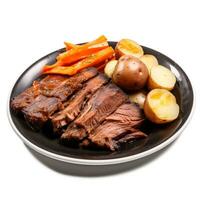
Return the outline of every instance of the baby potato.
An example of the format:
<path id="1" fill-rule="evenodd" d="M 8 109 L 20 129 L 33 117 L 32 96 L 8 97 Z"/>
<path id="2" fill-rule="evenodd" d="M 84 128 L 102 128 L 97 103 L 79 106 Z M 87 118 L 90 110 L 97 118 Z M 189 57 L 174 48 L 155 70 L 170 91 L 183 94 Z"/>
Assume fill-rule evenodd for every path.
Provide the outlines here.
<path id="1" fill-rule="evenodd" d="M 129 100 L 130 98 L 131 102 L 138 104 L 141 109 L 143 109 L 145 100 L 146 100 L 146 92 L 142 90 L 140 91 L 139 91 L 135 93 L 129 95 Z"/>
<path id="2" fill-rule="evenodd" d="M 155 89 L 157 88 L 171 90 L 174 88 L 176 82 L 176 78 L 174 74 L 167 68 L 160 65 L 156 66 L 153 66 L 151 69 L 150 74 L 147 85 L 149 89 Z"/>
<path id="3" fill-rule="evenodd" d="M 148 75 L 148 70 L 144 63 L 142 62 L 137 58 L 133 56 L 129 55 L 125 55 L 121 57 L 120 58 L 118 61 L 112 76 L 112 79 L 114 83 L 124 90 L 128 92 L 130 92 L 142 89 L 145 86 L 148 79 L 149 73 Z"/>
<path id="4" fill-rule="evenodd" d="M 158 66 L 158 61 L 156 57 L 152 55 L 148 54 L 143 55 L 142 57 L 138 58 L 145 64 L 148 69 L 149 73 L 150 73 L 151 68 L 154 66 Z"/>
<path id="5" fill-rule="evenodd" d="M 106 65 L 104 69 L 104 73 L 110 78 L 111 78 L 115 68 L 118 61 L 116 60 L 113 60 L 109 61 Z"/>
<path id="6" fill-rule="evenodd" d="M 124 55 L 131 55 L 137 58 L 141 58 L 139 57 L 143 56 L 144 52 L 141 46 L 134 41 L 129 39 L 123 39 L 119 41 L 116 46 L 115 51 L 117 56 L 120 57 Z"/>
<path id="7" fill-rule="evenodd" d="M 170 92 L 168 90 L 162 89 L 155 89 L 151 91 L 148 94 L 144 104 L 144 112 L 146 117 L 152 122 L 158 124 L 162 124 L 170 122 L 174 120 L 178 117 L 179 113 L 179 107 L 177 103 L 176 104 L 176 99 L 174 95 Z"/>

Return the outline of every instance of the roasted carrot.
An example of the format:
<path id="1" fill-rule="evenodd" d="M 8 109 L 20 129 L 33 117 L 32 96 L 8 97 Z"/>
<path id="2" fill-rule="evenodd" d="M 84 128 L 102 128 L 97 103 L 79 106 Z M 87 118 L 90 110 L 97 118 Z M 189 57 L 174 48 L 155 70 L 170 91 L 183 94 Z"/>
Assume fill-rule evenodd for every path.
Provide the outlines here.
<path id="1" fill-rule="evenodd" d="M 94 54 L 93 54 L 86 58 L 82 60 L 71 66 L 58 66 L 51 69 L 47 70 L 44 69 L 44 73 L 47 74 L 58 74 L 73 75 L 80 71 L 81 70 L 88 67 L 94 67 L 101 63 L 102 63 L 107 60 L 112 58 L 115 52 L 114 51 L 112 47 L 107 47 L 107 48 L 100 51 Z"/>
<path id="2" fill-rule="evenodd" d="M 78 47 L 70 49 L 70 50 L 65 52 L 58 55 L 57 60 L 59 60 L 62 66 L 63 65 L 68 65 L 73 63 L 77 61 L 87 57 L 92 54 L 98 52 L 98 51 L 103 49 L 107 47 L 108 47 L 108 45 L 107 40 L 105 36 L 100 36 L 100 37 L 93 41 L 82 45 L 79 45 Z"/>
<path id="3" fill-rule="evenodd" d="M 66 52 L 67 51 L 73 48 L 79 47 L 81 45 L 76 45 L 69 42 L 64 42 L 66 48 Z"/>
<path id="4" fill-rule="evenodd" d="M 43 68 L 43 72 L 47 71 L 55 67 L 60 66 L 61 66 L 61 62 L 59 60 L 54 63 L 55 64 L 49 65 L 45 65 Z"/>

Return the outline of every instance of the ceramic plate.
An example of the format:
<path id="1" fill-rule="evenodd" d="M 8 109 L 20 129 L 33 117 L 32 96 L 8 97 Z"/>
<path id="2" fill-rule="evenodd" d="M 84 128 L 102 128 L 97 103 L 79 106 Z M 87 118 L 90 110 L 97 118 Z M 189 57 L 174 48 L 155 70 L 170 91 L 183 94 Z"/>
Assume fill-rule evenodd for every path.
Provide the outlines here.
<path id="1" fill-rule="evenodd" d="M 8 114 L 10 122 L 14 130 L 23 141 L 27 145 L 34 150 L 48 157 L 58 160 L 71 163 L 90 165 L 99 165 L 116 164 L 130 161 L 147 156 L 165 147 L 177 138 L 189 121 L 194 105 L 194 93 L 189 79 L 183 70 L 172 60 L 166 56 L 152 49 L 143 46 L 144 52 L 156 56 L 160 64 L 169 68 L 176 76 L 177 82 L 173 92 L 177 99 L 177 101 L 180 106 L 180 113 L 178 118 L 171 123 L 164 125 L 157 125 L 146 122 L 143 128 L 145 133 L 149 135 L 147 139 L 135 141 L 123 147 L 120 151 L 112 152 L 100 150 L 91 150 L 71 148 L 60 144 L 58 139 L 52 138 L 41 132 L 35 132 L 27 126 L 25 120 L 13 114 L 10 108 L 10 100 L 32 84 L 32 81 L 40 77 L 42 67 L 45 65 L 54 63 L 57 55 L 66 49 L 61 49 L 47 55 L 37 61 L 24 71 L 16 81 L 10 93 L 8 105 Z M 116 42 L 109 42 L 111 46 L 115 47 Z"/>

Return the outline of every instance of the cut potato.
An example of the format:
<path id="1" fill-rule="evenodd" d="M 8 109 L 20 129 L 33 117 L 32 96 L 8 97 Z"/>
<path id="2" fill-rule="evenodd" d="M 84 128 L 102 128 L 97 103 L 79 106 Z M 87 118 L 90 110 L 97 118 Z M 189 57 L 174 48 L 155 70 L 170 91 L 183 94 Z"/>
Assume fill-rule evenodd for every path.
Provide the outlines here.
<path id="1" fill-rule="evenodd" d="M 111 78 L 114 71 L 117 63 L 119 61 L 115 60 L 110 60 L 112 61 L 109 61 L 106 65 L 104 69 L 104 73 L 110 78 Z"/>
<path id="2" fill-rule="evenodd" d="M 171 90 L 174 88 L 176 82 L 176 78 L 174 74 L 167 68 L 160 65 L 159 65 L 151 68 L 150 74 L 147 85 L 149 89 L 155 89 L 157 88 Z"/>
<path id="3" fill-rule="evenodd" d="M 145 100 L 146 100 L 146 92 L 142 90 L 143 91 L 139 91 L 135 93 L 129 95 L 129 100 L 130 98 L 131 102 L 138 104 L 141 109 L 143 109 Z"/>
<path id="4" fill-rule="evenodd" d="M 140 58 L 141 61 L 145 64 L 148 69 L 149 73 L 150 73 L 151 68 L 154 66 L 158 66 L 158 61 L 156 57 L 152 55 L 148 54 L 146 54 L 141 57 Z"/>
<path id="5" fill-rule="evenodd" d="M 143 57 L 144 52 L 141 46 L 134 41 L 129 39 L 123 39 L 119 41 L 116 46 L 115 50 L 118 57 L 120 57 L 124 55 L 131 55 L 135 57 L 140 58 L 142 55 Z"/>
<path id="6" fill-rule="evenodd" d="M 178 117 L 179 113 L 179 107 L 177 103 L 176 104 L 176 99 L 174 95 L 170 92 L 168 90 L 162 89 L 155 89 L 151 91 L 148 94 L 144 104 L 144 111 L 145 115 L 150 121 L 155 123 L 158 124 L 162 124 L 170 122 L 174 120 Z"/>

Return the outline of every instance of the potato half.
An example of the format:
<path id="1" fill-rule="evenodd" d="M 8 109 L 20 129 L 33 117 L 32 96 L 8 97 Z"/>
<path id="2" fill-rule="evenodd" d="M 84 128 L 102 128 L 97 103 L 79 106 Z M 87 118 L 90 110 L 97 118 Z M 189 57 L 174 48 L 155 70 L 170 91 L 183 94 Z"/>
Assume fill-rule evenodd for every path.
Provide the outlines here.
<path id="1" fill-rule="evenodd" d="M 124 55 L 131 55 L 135 57 L 140 58 L 142 55 L 143 57 L 144 52 L 141 46 L 134 41 L 129 39 L 123 39 L 119 41 L 116 46 L 115 51 L 118 57 L 120 57 Z"/>
<path id="2" fill-rule="evenodd" d="M 147 85 L 149 89 L 155 89 L 157 88 L 171 90 L 174 88 L 176 82 L 176 78 L 174 74 L 167 68 L 160 65 L 159 65 L 151 68 L 150 74 Z"/>
<path id="3" fill-rule="evenodd" d="M 109 61 L 106 65 L 104 69 L 104 73 L 110 78 L 111 78 L 114 71 L 117 63 L 119 61 L 115 60 L 110 60 L 112 61 Z"/>
<path id="4" fill-rule="evenodd" d="M 141 61 L 145 64 L 148 69 L 149 73 L 150 73 L 151 68 L 154 66 L 158 66 L 158 61 L 156 57 L 152 55 L 148 54 L 146 54 L 141 57 L 140 58 Z"/>
<path id="5" fill-rule="evenodd" d="M 179 107 L 177 103 L 176 104 L 176 99 L 174 95 L 170 92 L 168 90 L 162 89 L 155 89 L 151 91 L 148 94 L 144 104 L 144 112 L 146 117 L 152 122 L 158 124 L 162 124 L 170 122 L 174 120 L 178 117 L 179 113 Z"/>

